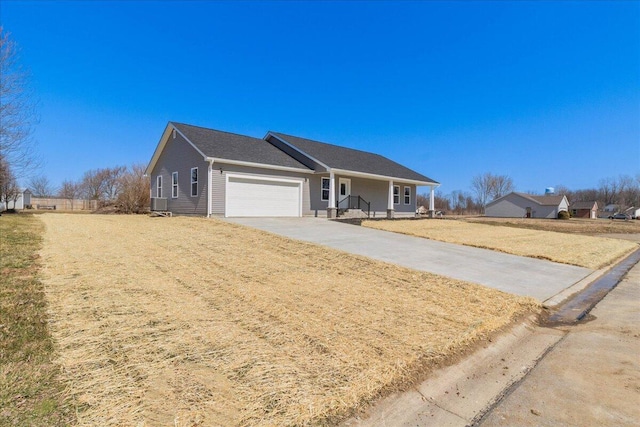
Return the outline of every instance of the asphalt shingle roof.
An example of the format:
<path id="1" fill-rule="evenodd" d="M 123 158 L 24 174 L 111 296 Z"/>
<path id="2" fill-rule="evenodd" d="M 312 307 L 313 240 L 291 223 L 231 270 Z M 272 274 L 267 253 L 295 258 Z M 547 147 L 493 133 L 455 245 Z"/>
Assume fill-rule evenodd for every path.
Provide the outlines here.
<path id="1" fill-rule="evenodd" d="M 596 203 L 595 201 L 581 201 L 577 202 L 573 202 L 571 205 L 571 208 L 576 209 L 592 209 Z"/>
<path id="2" fill-rule="evenodd" d="M 256 138 L 200 127 L 173 122 L 171 123 L 183 134 L 206 156 L 215 158 L 256 163 L 278 166 L 305 169 L 310 169 L 304 165 L 263 139 Z"/>
<path id="3" fill-rule="evenodd" d="M 522 197 L 524 197 L 534 201 L 541 205 L 554 206 L 558 206 L 562 201 L 565 195 L 548 195 L 540 196 L 532 195 L 524 193 L 515 193 Z"/>
<path id="4" fill-rule="evenodd" d="M 316 141 L 276 132 L 269 132 L 274 135 L 331 168 L 340 169 L 411 180 L 437 183 L 438 182 L 380 155 L 372 153 L 321 142 Z"/>

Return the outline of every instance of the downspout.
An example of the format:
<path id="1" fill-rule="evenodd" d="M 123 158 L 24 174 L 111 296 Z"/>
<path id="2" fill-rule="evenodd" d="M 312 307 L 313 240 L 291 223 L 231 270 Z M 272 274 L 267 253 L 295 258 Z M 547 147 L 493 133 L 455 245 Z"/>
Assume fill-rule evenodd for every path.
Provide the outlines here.
<path id="1" fill-rule="evenodd" d="M 212 174 L 214 159 L 210 158 L 208 160 L 208 173 L 207 196 L 207 218 L 210 218 L 212 213 L 212 189 L 213 191 L 212 182 Z"/>

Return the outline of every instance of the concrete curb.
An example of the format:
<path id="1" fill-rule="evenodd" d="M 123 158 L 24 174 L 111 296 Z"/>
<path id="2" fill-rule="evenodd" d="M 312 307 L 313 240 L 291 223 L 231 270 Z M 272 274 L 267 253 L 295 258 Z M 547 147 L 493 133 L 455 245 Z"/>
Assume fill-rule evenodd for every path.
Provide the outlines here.
<path id="1" fill-rule="evenodd" d="M 596 270 L 571 286 L 542 302 L 543 307 L 548 308 L 552 308 L 557 306 L 568 299 L 575 294 L 583 290 L 592 283 L 606 274 L 616 264 L 614 264 L 601 269 Z"/>
<path id="2" fill-rule="evenodd" d="M 622 257 L 615 262 L 603 268 L 596 270 L 579 281 L 555 295 L 547 299 L 542 302 L 543 307 L 548 308 L 553 308 L 559 305 L 585 289 L 590 285 L 607 274 L 619 264 L 639 250 L 638 248 Z"/>
<path id="3" fill-rule="evenodd" d="M 393 394 L 380 401 L 361 416 L 352 418 L 342 423 L 341 426 L 466 426 L 471 425 L 478 420 L 496 404 L 512 386 L 522 380 L 527 374 L 566 333 L 562 331 L 535 326 L 533 316 L 508 331 L 493 342 L 486 342 L 485 346 L 460 362 L 435 372 L 433 376 L 406 392 Z"/>

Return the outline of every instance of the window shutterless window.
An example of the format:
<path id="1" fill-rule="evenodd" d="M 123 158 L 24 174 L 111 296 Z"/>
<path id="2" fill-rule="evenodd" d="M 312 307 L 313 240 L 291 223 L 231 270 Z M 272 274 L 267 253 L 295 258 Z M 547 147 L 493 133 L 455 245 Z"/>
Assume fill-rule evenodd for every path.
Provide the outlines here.
<path id="1" fill-rule="evenodd" d="M 173 172 L 172 175 L 172 198 L 177 198 L 178 196 L 178 172 Z"/>
<path id="2" fill-rule="evenodd" d="M 400 202 L 399 193 L 400 195 L 400 186 L 395 186 L 394 184 L 393 191 L 393 203 L 395 204 L 399 204 Z"/>
<path id="3" fill-rule="evenodd" d="M 156 197 L 158 198 L 162 198 L 162 175 L 158 175 L 157 177 L 156 184 Z"/>
<path id="4" fill-rule="evenodd" d="M 330 179 L 331 178 L 327 178 L 323 177 L 321 182 L 321 200 L 324 201 L 328 201 L 329 199 Z"/>
<path id="5" fill-rule="evenodd" d="M 197 167 L 195 168 L 191 168 L 191 196 L 193 197 L 198 195 L 198 169 Z"/>
<path id="6" fill-rule="evenodd" d="M 404 204 L 406 205 L 410 205 L 411 203 L 411 187 L 405 186 L 404 189 Z"/>

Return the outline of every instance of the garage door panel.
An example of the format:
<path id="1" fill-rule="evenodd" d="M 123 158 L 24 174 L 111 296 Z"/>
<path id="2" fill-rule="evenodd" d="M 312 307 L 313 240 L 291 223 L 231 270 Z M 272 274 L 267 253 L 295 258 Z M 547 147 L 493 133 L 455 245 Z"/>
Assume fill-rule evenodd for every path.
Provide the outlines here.
<path id="1" fill-rule="evenodd" d="M 264 180 L 246 177 L 228 177 L 226 196 L 227 194 L 226 216 L 300 216 L 300 208 L 301 204 L 300 195 L 301 182 Z"/>

